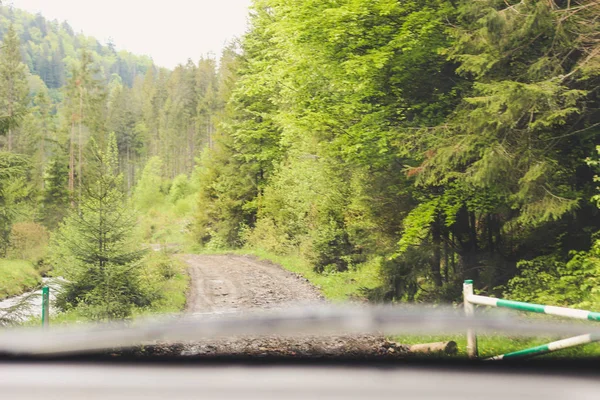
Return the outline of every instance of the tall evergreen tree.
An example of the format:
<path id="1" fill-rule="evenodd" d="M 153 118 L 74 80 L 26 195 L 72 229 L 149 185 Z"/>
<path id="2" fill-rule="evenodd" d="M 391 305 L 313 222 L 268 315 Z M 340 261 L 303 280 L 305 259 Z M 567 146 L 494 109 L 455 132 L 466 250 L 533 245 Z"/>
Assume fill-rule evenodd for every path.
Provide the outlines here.
<path id="1" fill-rule="evenodd" d="M 5 35 L 0 52 L 0 115 L 8 120 L 7 133 L 7 141 L 6 148 L 9 152 L 13 150 L 13 145 L 15 130 L 27 110 L 28 96 L 29 92 L 26 77 L 26 68 L 22 61 L 20 49 L 20 42 L 12 23 Z"/>
<path id="2" fill-rule="evenodd" d="M 115 135 L 110 134 L 105 150 L 94 148 L 94 171 L 83 189 L 83 196 L 78 210 L 73 209 L 53 238 L 51 244 L 52 258 L 57 272 L 66 278 L 67 282 L 58 299 L 61 308 L 78 307 L 84 308 L 90 317 L 100 320 L 128 317 L 134 305 L 141 306 L 147 304 L 148 298 L 142 289 L 140 279 L 140 262 L 143 252 L 135 242 L 133 236 L 136 220 L 136 216 L 129 206 L 123 188 L 123 177 L 118 170 L 118 153 Z"/>
<path id="3" fill-rule="evenodd" d="M 44 180 L 44 186 L 42 191 L 41 208 L 41 219 L 43 224 L 50 229 L 55 229 L 64 218 L 68 212 L 69 204 L 68 177 L 68 164 L 66 156 L 58 154 L 49 162 L 45 169 Z"/>
<path id="4" fill-rule="evenodd" d="M 83 176 L 84 158 L 84 148 L 92 132 L 102 141 L 98 134 L 103 129 L 102 112 L 104 96 L 103 87 L 96 77 L 98 70 L 93 64 L 91 52 L 82 49 L 78 65 L 72 71 L 72 75 L 65 89 L 70 115 L 71 129 L 69 151 L 69 187 L 74 197 L 76 185 L 78 189 L 77 198 L 81 199 L 81 192 Z"/>
<path id="5" fill-rule="evenodd" d="M 10 236 L 13 224 L 20 215 L 24 204 L 31 199 L 31 191 L 28 182 L 30 165 L 27 159 L 21 155 L 7 152 L 0 152 L 0 258 L 5 257 L 7 253 L 10 243 Z"/>
<path id="6" fill-rule="evenodd" d="M 52 112 L 52 105 L 51 100 L 48 95 L 47 90 L 40 90 L 37 94 L 34 100 L 35 102 L 35 107 L 34 111 L 39 122 L 39 131 L 38 135 L 39 151 L 38 163 L 43 176 L 43 171 L 46 166 L 47 162 L 48 144 L 52 139 L 50 135 L 54 128 Z M 42 180 L 42 190 L 44 187 L 44 180 Z"/>

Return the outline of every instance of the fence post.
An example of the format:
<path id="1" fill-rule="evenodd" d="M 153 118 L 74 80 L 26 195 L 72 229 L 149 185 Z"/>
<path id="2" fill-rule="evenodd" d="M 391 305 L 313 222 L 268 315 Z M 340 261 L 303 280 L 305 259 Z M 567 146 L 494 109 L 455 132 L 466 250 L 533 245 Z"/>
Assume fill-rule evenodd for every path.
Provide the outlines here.
<path id="1" fill-rule="evenodd" d="M 473 280 L 465 280 L 463 286 L 463 299 L 465 314 L 469 317 L 474 316 L 474 305 L 468 301 L 469 296 L 473 295 Z M 472 329 L 467 329 L 467 354 L 470 359 L 474 359 L 478 357 L 477 342 L 476 332 Z"/>
<path id="2" fill-rule="evenodd" d="M 42 292 L 42 325 L 45 329 L 49 326 L 49 287 L 43 287 Z"/>

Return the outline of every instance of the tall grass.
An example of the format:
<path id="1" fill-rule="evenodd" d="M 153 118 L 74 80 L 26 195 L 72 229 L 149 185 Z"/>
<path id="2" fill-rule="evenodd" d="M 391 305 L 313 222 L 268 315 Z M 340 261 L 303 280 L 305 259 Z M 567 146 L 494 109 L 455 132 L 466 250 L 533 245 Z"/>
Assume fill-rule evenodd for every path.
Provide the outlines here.
<path id="1" fill-rule="evenodd" d="M 24 260 L 10 260 L 0 259 L 0 299 L 1 299 L 17 295 L 32 289 L 39 285 L 42 278 L 32 263 Z"/>

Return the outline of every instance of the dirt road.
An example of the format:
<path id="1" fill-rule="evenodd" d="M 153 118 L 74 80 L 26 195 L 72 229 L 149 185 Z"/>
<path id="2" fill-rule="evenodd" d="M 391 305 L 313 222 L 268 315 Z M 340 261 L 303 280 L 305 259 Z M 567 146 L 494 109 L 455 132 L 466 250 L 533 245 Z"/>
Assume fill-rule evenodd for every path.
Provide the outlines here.
<path id="1" fill-rule="evenodd" d="M 316 289 L 303 278 L 284 270 L 279 266 L 266 262 L 257 261 L 248 257 L 228 255 L 187 255 L 182 258 L 188 263 L 191 280 L 191 286 L 187 304 L 187 312 L 195 314 L 224 312 L 271 308 L 301 303 L 323 302 L 323 298 Z"/>
<path id="2" fill-rule="evenodd" d="M 243 256 L 225 255 L 183 255 L 183 260 L 188 263 L 191 285 L 188 297 L 187 312 L 191 314 L 215 314 L 248 310 L 281 308 L 303 304 L 308 307 L 312 304 L 325 302 L 320 292 L 305 279 L 286 270 L 277 265 Z M 273 356 L 326 357 L 349 356 L 375 356 L 396 357 L 404 355 L 407 349 L 403 346 L 388 342 L 384 337 L 368 335 L 360 336 L 286 338 L 278 337 L 240 337 L 207 341 L 200 343 L 189 343 L 183 346 L 181 353 L 188 356 Z"/>

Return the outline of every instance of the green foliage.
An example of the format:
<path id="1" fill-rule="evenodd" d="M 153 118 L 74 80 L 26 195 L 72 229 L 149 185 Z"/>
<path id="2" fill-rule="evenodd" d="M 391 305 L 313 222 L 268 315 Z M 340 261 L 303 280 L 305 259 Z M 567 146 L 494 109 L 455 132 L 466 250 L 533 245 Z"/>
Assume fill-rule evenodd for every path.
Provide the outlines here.
<path id="1" fill-rule="evenodd" d="M 589 157 L 587 158 L 586 159 L 586 163 L 590 166 L 596 170 L 597 170 L 600 165 L 600 161 L 597 159 L 593 159 Z M 592 198 L 592 200 L 596 202 L 599 208 L 600 208 L 600 194 L 595 194 Z M 598 175 L 594 175 L 593 181 L 597 183 L 600 182 L 600 178 Z M 598 154 L 600 154 L 600 146 L 596 146 L 596 151 L 597 149 Z M 598 186 L 596 191 L 600 191 L 600 186 Z"/>
<path id="2" fill-rule="evenodd" d="M 160 205 L 164 200 L 164 195 L 161 191 L 162 180 L 161 176 L 163 164 L 159 157 L 152 157 L 148 162 L 143 170 L 142 175 L 134 191 L 133 198 L 133 204 L 141 210 L 147 210 L 154 206 Z"/>
<path id="3" fill-rule="evenodd" d="M 523 261 L 519 263 L 520 274 L 510 280 L 507 286 L 506 295 L 515 300 L 560 306 L 570 306 L 587 309 L 600 307 L 600 297 L 598 291 L 598 278 L 600 270 L 600 241 L 597 241 L 592 249 L 588 252 L 576 252 L 568 262 L 557 260 L 556 256 L 546 256 L 537 258 L 531 261 Z"/>
<path id="4" fill-rule="evenodd" d="M 245 226 L 252 226 L 256 218 L 256 205 L 251 202 L 257 194 L 257 190 L 253 180 L 244 175 L 239 173 L 239 165 L 238 161 L 230 157 L 231 151 L 226 142 L 227 137 L 222 137 L 211 154 L 204 153 L 201 161 L 199 179 L 200 189 L 198 199 L 198 208 L 194 229 L 197 240 L 204 245 L 209 245 L 213 248 L 219 248 L 236 247 L 241 245 L 241 229 Z"/>
<path id="5" fill-rule="evenodd" d="M 49 239 L 49 234 L 45 227 L 36 223 L 30 222 L 22 222 L 13 224 L 10 239 L 10 248 L 8 254 L 8 258 L 13 259 L 27 260 L 35 265 L 40 272 L 47 272 L 45 264 Z"/>
<path id="6" fill-rule="evenodd" d="M 146 308 L 139 310 L 143 313 L 171 313 L 180 312 L 184 310 L 186 303 L 186 295 L 189 284 L 189 277 L 186 272 L 184 263 L 165 251 L 153 251 L 146 255 L 143 262 L 144 266 L 142 275 L 142 279 L 147 291 L 154 294 L 152 301 Z"/>
<path id="7" fill-rule="evenodd" d="M 399 252 L 405 253 L 410 246 L 418 246 L 425 241 L 429 234 L 430 228 L 435 219 L 439 206 L 438 201 L 434 200 L 433 201 L 425 202 L 420 204 L 411 211 L 403 221 L 403 234 L 399 244 Z"/>
<path id="8" fill-rule="evenodd" d="M 585 309 L 596 309 L 600 308 L 599 278 L 600 274 L 600 231 L 595 233 L 590 251 L 574 251 L 569 254 L 569 259 L 560 258 L 556 255 L 541 256 L 530 261 L 523 261 L 518 264 L 519 274 L 510 280 L 505 289 L 506 295 L 518 300 L 555 305 L 567 305 Z M 598 162 L 588 157 L 587 164 L 597 168 Z M 597 195 L 591 199 L 597 201 Z M 598 181 L 597 175 L 593 180 Z"/>
<path id="9" fill-rule="evenodd" d="M 22 44 L 21 51 L 24 57 L 24 61 L 31 73 L 40 76 L 48 88 L 54 89 L 59 88 L 67 81 L 68 70 L 75 62 L 78 53 L 83 47 L 93 51 L 93 56 L 100 72 L 107 82 L 112 74 L 118 74 L 128 86 L 132 86 L 136 75 L 140 73 L 145 73 L 152 64 L 152 60 L 146 56 L 137 56 L 125 51 L 117 51 L 112 43 L 102 45 L 96 39 L 74 31 L 68 23 L 47 20 L 39 14 L 35 15 L 13 7 L 10 5 L 0 6 L 0 37 L 1 39 L 8 33 L 6 27 L 14 25 Z"/>
<path id="10" fill-rule="evenodd" d="M 7 142 L 7 147 L 10 152 L 13 147 L 13 131 L 17 127 L 27 111 L 27 97 L 29 93 L 27 85 L 25 67 L 21 60 L 20 45 L 19 40 L 12 24 L 11 24 L 3 38 L 0 54 L 0 115 L 6 118 L 6 123 L 5 128 L 8 133 Z"/>
<path id="11" fill-rule="evenodd" d="M 41 281 L 40 276 L 31 262 L 22 260 L 12 260 L 0 259 L 0 299 L 20 294 L 28 290 L 35 288 Z"/>
<path id="12" fill-rule="evenodd" d="M 177 176 L 176 176 L 172 183 L 169 193 L 169 199 L 172 203 L 176 203 L 180 200 L 186 197 L 192 193 L 192 188 L 188 179 L 187 175 L 182 174 Z"/>
<path id="13" fill-rule="evenodd" d="M 144 213 L 138 220 L 143 243 L 175 243 L 184 241 L 190 230 L 194 241 L 205 249 L 250 248 L 300 259 L 315 281 L 341 283 L 346 275 L 364 279 L 362 269 L 381 275 L 360 293 L 378 301 L 454 301 L 460 298 L 460 281 L 470 277 L 492 294 L 578 304 L 595 304 L 596 234 L 600 228 L 600 214 L 590 198 L 598 202 L 595 153 L 600 131 L 598 119 L 600 74 L 600 5 L 591 0 L 563 2 L 367 0 L 313 1 L 254 0 L 248 34 L 225 50 L 219 62 L 209 57 L 168 70 L 154 67 L 147 58 L 135 57 L 72 32 L 68 24 L 57 25 L 19 11 L 0 7 L 0 33 L 11 46 L 4 56 L 21 73 L 18 36 L 25 63 L 37 77 L 28 77 L 30 95 L 21 115 L 0 117 L 0 131 L 14 136 L 14 150 L 30 157 L 30 166 L 9 155 L 0 171 L 0 198 L 6 205 L 0 226 L 6 250 L 12 223 L 35 219 L 53 229 L 71 204 L 86 211 L 83 189 L 94 185 L 102 168 L 89 143 L 107 144 L 110 131 L 114 132 L 117 150 L 111 153 L 114 176 L 123 175 L 118 188 L 132 194 L 132 204 Z M 141 293 L 171 273 L 159 262 L 152 279 L 119 288 L 110 302 L 117 302 L 121 293 Z M 74 297 L 99 317 L 103 304 L 90 288 L 89 299 L 79 294 Z M 124 276 L 122 265 L 137 265 L 133 258 L 124 264 L 113 262 L 116 283 Z M 102 274 L 90 276 L 81 273 L 78 277 L 109 287 Z M 41 206 L 32 206 L 33 185 L 41 191 Z M 69 256 L 76 269 L 87 271 L 82 260 Z M 82 214 L 72 213 L 65 226 L 74 226 Z M 149 304 L 154 299 L 140 298 L 123 304 Z M 84 235 L 71 227 L 74 242 Z M 13 20 L 16 34 L 4 31 Z M 116 307 L 113 315 L 125 315 L 128 311 Z M 348 284 L 358 291 L 360 282 Z"/>
<path id="14" fill-rule="evenodd" d="M 112 134 L 105 150 L 94 149 L 98 166 L 93 177 L 86 186 L 79 209 L 74 209 L 61 225 L 57 233 L 52 237 L 51 254 L 56 274 L 63 276 L 67 281 L 62 292 L 57 299 L 57 304 L 63 309 L 78 307 L 84 309 L 89 318 L 102 320 L 127 317 L 131 314 L 133 306 L 142 306 L 148 303 L 148 294 L 142 290 L 140 261 L 143 253 L 135 244 L 133 233 L 136 217 L 132 210 L 128 207 L 122 187 L 122 177 L 117 171 L 117 151 L 115 138 Z"/>
<path id="15" fill-rule="evenodd" d="M 349 269 L 374 257 L 384 257 L 381 287 L 365 292 L 377 299 L 419 301 L 456 300 L 460 295 L 460 281 L 468 276 L 498 295 L 499 287 L 518 274 L 517 263 L 551 255 L 566 261 L 569 250 L 585 251 L 600 226 L 597 212 L 587 201 L 594 193 L 590 169 L 583 162 L 597 142 L 598 68 L 596 2 L 578 1 L 578 12 L 570 13 L 565 8 L 575 5 L 538 2 L 511 4 L 499 2 L 394 1 L 284 2 L 277 0 L 256 0 L 253 6 L 250 32 L 243 38 L 235 83 L 231 91 L 216 145 L 204 153 L 200 165 L 200 197 L 195 232 L 199 243 L 210 248 L 248 246 L 282 255 L 299 253 L 322 274 Z"/>
<path id="16" fill-rule="evenodd" d="M 0 153 L 0 255 L 6 256 L 8 250 L 10 245 L 10 236 L 13 224 L 18 218 L 23 216 L 26 212 L 27 206 L 27 202 L 31 197 L 31 189 L 28 183 L 28 172 L 29 162 L 23 157 L 10 153 Z"/>
<path id="17" fill-rule="evenodd" d="M 65 217 L 69 206 L 69 193 L 67 188 L 68 174 L 68 165 L 64 157 L 57 156 L 49 162 L 46 168 L 44 176 L 44 187 L 42 192 L 41 209 L 42 220 L 45 226 L 50 229 L 56 228 Z"/>

